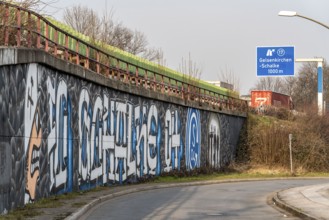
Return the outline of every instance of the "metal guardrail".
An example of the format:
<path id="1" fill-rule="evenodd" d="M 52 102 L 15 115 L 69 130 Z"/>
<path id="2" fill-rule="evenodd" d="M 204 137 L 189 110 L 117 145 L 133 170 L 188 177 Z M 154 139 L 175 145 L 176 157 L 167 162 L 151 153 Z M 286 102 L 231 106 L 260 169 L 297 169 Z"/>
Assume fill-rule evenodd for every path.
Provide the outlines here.
<path id="1" fill-rule="evenodd" d="M 6 2 L 0 1 L 0 45 L 7 46 L 34 48 L 42 50 L 57 57 L 77 65 L 81 65 L 85 68 L 115 80 L 119 80 L 130 85 L 142 87 L 158 92 L 164 93 L 170 96 L 175 96 L 188 101 L 195 101 L 202 105 L 212 106 L 214 110 L 223 110 L 223 109 L 242 112 L 246 112 L 248 108 L 246 101 L 227 95 L 200 87 L 194 82 L 179 80 L 157 71 L 133 64 L 114 56 L 103 50 L 96 45 L 93 45 L 61 29 L 42 16 L 34 12 Z M 132 66 L 135 72 L 130 71 Z"/>

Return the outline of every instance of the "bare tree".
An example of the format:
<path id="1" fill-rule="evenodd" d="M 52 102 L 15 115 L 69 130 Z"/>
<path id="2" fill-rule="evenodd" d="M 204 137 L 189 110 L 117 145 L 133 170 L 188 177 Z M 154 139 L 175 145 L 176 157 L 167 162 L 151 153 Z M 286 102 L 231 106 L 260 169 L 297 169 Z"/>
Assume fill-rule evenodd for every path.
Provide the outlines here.
<path id="1" fill-rule="evenodd" d="M 46 1 L 40 0 L 3 0 L 4 2 L 13 3 L 23 8 L 35 11 L 39 13 L 44 12 L 45 8 L 49 6 L 50 6 L 56 2 L 58 1 L 56 0 L 50 0 Z"/>
<path id="2" fill-rule="evenodd" d="M 113 36 L 109 36 L 109 41 L 105 43 L 107 43 L 114 46 L 131 53 L 136 55 L 145 52 L 146 48 L 148 44 L 147 40 L 144 34 L 138 31 L 133 31 L 130 29 L 124 26 L 121 23 L 114 26 L 113 30 L 110 34 Z"/>
<path id="3" fill-rule="evenodd" d="M 191 97 L 192 99 L 195 97 L 200 95 L 198 90 L 197 89 L 198 85 L 199 87 L 199 81 L 201 78 L 202 71 L 194 61 L 192 60 L 190 52 L 188 58 L 189 59 L 182 58 L 182 60 L 180 64 L 179 65 L 178 71 L 183 74 L 183 81 L 189 85 L 191 86 L 187 87 L 184 87 L 185 90 L 189 90 L 188 92 L 193 95 Z"/>
<path id="4" fill-rule="evenodd" d="M 64 21 L 70 26 L 77 31 L 85 35 L 97 40 L 100 38 L 99 34 L 101 26 L 101 22 L 97 14 L 94 10 L 78 5 L 76 6 L 75 6 L 70 9 L 65 9 L 63 16 Z"/>
<path id="5" fill-rule="evenodd" d="M 286 77 L 282 79 L 283 86 L 282 87 L 281 93 L 291 96 L 293 95 L 294 91 L 296 88 L 296 84 L 297 78 L 292 76 L 288 76 L 290 77 Z"/>
<path id="6" fill-rule="evenodd" d="M 254 87 L 253 90 L 269 90 L 274 92 L 283 93 L 284 91 L 283 86 L 284 84 L 282 78 L 278 77 L 261 77 L 263 78 L 259 78 Z"/>
<path id="7" fill-rule="evenodd" d="M 148 60 L 157 62 L 160 65 L 165 66 L 166 64 L 164 57 L 164 56 L 163 52 L 161 48 L 147 48 L 143 54 L 142 53 L 142 57 Z"/>
<path id="8" fill-rule="evenodd" d="M 297 109 L 303 109 L 311 105 L 316 105 L 317 89 L 317 68 L 316 63 L 312 63 L 310 62 L 308 63 L 304 63 L 299 72 L 296 82 L 295 88 L 292 94 L 293 100 Z"/>
<path id="9" fill-rule="evenodd" d="M 182 58 L 181 62 L 179 65 L 178 71 L 182 73 L 190 78 L 200 79 L 202 71 L 201 70 L 196 63 L 192 60 L 190 52 L 188 58 L 189 59 Z"/>
<path id="10" fill-rule="evenodd" d="M 146 36 L 141 32 L 136 30 L 134 31 L 128 28 L 121 23 L 117 22 L 113 19 L 113 10 L 108 11 L 107 8 L 101 16 L 94 10 L 84 6 L 77 5 L 69 9 L 66 9 L 64 13 L 64 22 L 79 32 L 85 35 L 90 37 L 94 40 L 102 42 L 113 46 L 133 54 L 138 55 L 144 58 L 151 60 L 158 60 L 162 58 L 163 53 L 158 49 L 148 49 L 148 42 Z"/>
<path id="11" fill-rule="evenodd" d="M 142 32 L 135 30 L 132 35 L 130 42 L 127 42 L 127 51 L 134 54 L 141 54 L 146 52 L 146 48 L 148 44 L 147 38 L 146 37 Z"/>
<path id="12" fill-rule="evenodd" d="M 227 65 L 225 68 L 225 71 L 221 69 L 220 72 L 220 76 L 218 73 L 218 77 L 221 82 L 224 82 L 233 85 L 233 90 L 237 92 L 241 91 L 240 90 L 240 81 L 239 79 L 231 69 L 228 70 Z"/>

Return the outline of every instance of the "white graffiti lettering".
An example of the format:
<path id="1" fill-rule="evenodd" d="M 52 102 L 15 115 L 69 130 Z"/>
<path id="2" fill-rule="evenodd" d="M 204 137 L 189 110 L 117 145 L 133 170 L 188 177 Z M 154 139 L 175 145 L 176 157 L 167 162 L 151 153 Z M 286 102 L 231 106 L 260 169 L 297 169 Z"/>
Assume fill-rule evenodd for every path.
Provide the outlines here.
<path id="1" fill-rule="evenodd" d="M 79 135 L 80 139 L 79 154 L 79 171 L 80 181 L 82 185 L 91 182 L 98 184 L 98 182 L 106 183 L 110 181 L 121 182 L 126 180 L 128 176 L 134 175 L 140 177 L 147 174 L 154 175 L 160 172 L 158 163 L 159 157 L 159 130 L 158 112 L 155 105 L 151 105 L 148 111 L 146 106 L 133 106 L 132 104 L 118 100 L 110 100 L 108 96 L 104 94 L 103 99 L 98 95 L 92 109 L 89 93 L 85 88 L 80 92 L 79 109 Z M 175 134 L 170 134 L 174 148 L 178 145 Z"/>
<path id="2" fill-rule="evenodd" d="M 90 168 L 90 162 L 91 158 L 90 149 L 90 134 L 91 120 L 90 111 L 89 111 L 91 107 L 90 105 L 89 94 L 87 90 L 83 88 L 80 94 L 79 105 L 79 135 L 80 139 L 79 156 L 79 174 L 81 178 L 82 181 L 86 181 L 88 177 L 89 180 L 90 178 L 89 174 Z"/>
<path id="3" fill-rule="evenodd" d="M 68 107 L 67 87 L 66 83 L 62 80 L 60 80 L 56 89 L 54 84 L 53 86 L 51 80 L 48 76 L 47 82 L 49 101 L 48 105 L 49 111 L 49 123 L 48 148 L 49 161 L 50 171 L 50 189 L 57 188 L 66 184 L 68 175 L 67 170 L 68 154 L 68 128 L 69 128 L 67 115 Z"/>
<path id="4" fill-rule="evenodd" d="M 155 175 L 156 171 L 157 160 L 156 153 L 156 142 L 157 132 L 156 128 L 158 127 L 158 114 L 157 109 L 155 105 L 152 105 L 149 110 L 147 125 L 148 125 L 148 139 L 147 137 L 148 142 L 147 147 L 147 159 L 149 170 L 149 174 L 154 175 Z"/>
<path id="5" fill-rule="evenodd" d="M 147 117 L 146 114 L 146 106 L 143 106 L 142 111 L 139 105 L 135 108 L 135 124 L 136 128 L 137 146 L 136 144 L 137 167 L 140 171 L 136 174 L 139 176 L 142 176 L 147 173 L 147 162 L 146 158 L 147 154 L 147 150 L 145 146 L 148 139 L 147 132 L 147 127 L 146 123 L 144 123 L 145 118 Z"/>
<path id="6" fill-rule="evenodd" d="M 181 139 L 181 129 L 179 126 L 179 118 L 178 111 L 176 110 L 172 112 L 169 108 L 166 112 L 165 121 L 165 160 L 166 166 L 164 170 L 168 172 L 175 168 L 179 168 L 180 157 L 179 155 Z M 174 156 L 174 160 L 172 160 L 172 155 Z"/>
<path id="7" fill-rule="evenodd" d="M 208 156 L 209 162 L 211 166 L 216 168 L 220 168 L 220 133 L 219 120 L 217 115 L 213 114 L 211 114 L 208 125 L 208 145 L 209 143 L 208 150 Z"/>

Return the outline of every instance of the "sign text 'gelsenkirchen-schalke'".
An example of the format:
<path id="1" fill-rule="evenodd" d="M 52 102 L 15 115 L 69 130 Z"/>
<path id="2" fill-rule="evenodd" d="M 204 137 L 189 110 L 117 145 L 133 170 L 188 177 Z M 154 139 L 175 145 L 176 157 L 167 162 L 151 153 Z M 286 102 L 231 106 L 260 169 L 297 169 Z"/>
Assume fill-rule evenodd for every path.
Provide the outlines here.
<path id="1" fill-rule="evenodd" d="M 294 47 L 292 46 L 286 46 L 284 47 L 257 47 L 257 76 L 293 76 L 294 74 Z"/>

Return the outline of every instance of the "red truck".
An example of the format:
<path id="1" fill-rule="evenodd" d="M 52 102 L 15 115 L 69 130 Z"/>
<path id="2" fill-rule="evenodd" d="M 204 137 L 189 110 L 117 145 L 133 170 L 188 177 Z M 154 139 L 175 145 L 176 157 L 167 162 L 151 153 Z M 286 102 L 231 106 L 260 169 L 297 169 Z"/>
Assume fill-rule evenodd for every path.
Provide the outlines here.
<path id="1" fill-rule="evenodd" d="M 270 91 L 258 90 L 253 90 L 255 91 L 251 91 L 251 107 L 256 108 L 268 107 L 269 106 L 280 107 L 289 109 L 293 109 L 293 105 L 291 97 L 287 95 Z"/>

